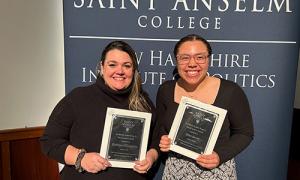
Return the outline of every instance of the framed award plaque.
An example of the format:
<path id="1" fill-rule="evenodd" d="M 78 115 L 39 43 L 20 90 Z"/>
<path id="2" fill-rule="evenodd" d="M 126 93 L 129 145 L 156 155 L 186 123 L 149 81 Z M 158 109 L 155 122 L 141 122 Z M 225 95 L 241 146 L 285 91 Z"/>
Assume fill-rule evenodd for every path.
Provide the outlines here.
<path id="1" fill-rule="evenodd" d="M 112 165 L 112 167 L 127 168 L 133 168 L 134 164 L 134 161 L 144 159 L 146 155 L 147 146 L 150 126 L 151 118 L 151 113 L 140 112 L 136 111 L 127 110 L 114 108 L 107 108 L 107 110 L 102 140 L 100 152 L 100 155 L 108 160 Z"/>
<path id="2" fill-rule="evenodd" d="M 211 105 L 203 103 L 199 101 L 186 97 L 182 97 L 178 108 L 168 137 L 172 139 L 170 149 L 173 151 L 191 158 L 195 159 L 201 154 L 208 154 L 212 153 L 214 147 L 221 128 L 227 112 L 227 110 Z"/>

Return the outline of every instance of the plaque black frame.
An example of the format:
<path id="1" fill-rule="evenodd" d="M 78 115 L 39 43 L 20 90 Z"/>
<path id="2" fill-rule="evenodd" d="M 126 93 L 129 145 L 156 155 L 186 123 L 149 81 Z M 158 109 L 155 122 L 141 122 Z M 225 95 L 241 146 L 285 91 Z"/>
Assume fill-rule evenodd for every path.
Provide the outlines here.
<path id="1" fill-rule="evenodd" d="M 194 159 L 195 159 L 201 154 L 211 154 L 215 145 L 218 136 L 227 112 L 227 110 L 208 104 L 203 103 L 199 101 L 186 97 L 182 97 L 173 122 L 169 135 L 171 139 L 171 143 L 170 150 Z"/>
<path id="2" fill-rule="evenodd" d="M 108 160 L 112 165 L 112 167 L 127 168 L 133 168 L 134 164 L 134 161 L 144 159 L 146 155 L 147 146 L 149 134 L 151 118 L 151 113 L 140 112 L 136 111 L 127 110 L 114 108 L 107 108 L 107 110 L 105 122 L 100 151 L 100 155 Z"/>

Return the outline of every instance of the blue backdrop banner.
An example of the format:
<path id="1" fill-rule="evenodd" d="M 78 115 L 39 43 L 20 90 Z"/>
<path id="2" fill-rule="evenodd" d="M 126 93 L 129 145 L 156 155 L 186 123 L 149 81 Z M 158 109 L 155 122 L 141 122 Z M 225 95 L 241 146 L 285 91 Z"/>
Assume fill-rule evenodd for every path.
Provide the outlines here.
<path id="1" fill-rule="evenodd" d="M 64 0 L 64 14 L 66 93 L 75 87 L 87 85 L 95 81 L 95 67 L 100 58 L 101 52 L 106 45 L 113 40 L 123 40 L 129 43 L 135 49 L 139 64 L 139 68 L 143 81 L 143 85 L 154 102 L 158 86 L 163 82 L 173 78 L 172 72 L 175 66 L 175 59 L 172 53 L 176 41 L 185 35 L 193 33 L 201 35 L 211 43 L 213 51 L 208 74 L 237 82 L 244 90 L 248 97 L 253 114 L 255 130 L 255 137 L 250 146 L 237 157 L 238 178 L 242 180 L 263 180 L 267 179 L 278 180 L 286 179 L 291 126 L 299 47 L 299 20 L 300 0 L 238 0 L 234 1 L 226 0 L 219 1 L 205 0 L 79 0 Z M 160 173 L 155 177 L 160 180 Z"/>

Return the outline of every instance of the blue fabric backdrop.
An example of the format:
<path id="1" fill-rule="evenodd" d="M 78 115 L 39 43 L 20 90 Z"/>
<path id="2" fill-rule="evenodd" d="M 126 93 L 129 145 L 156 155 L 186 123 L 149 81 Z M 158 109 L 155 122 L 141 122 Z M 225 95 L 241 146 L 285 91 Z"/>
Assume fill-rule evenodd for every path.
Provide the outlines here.
<path id="1" fill-rule="evenodd" d="M 139 67 L 143 80 L 143 86 L 150 94 L 151 98 L 155 101 L 156 92 L 159 85 L 164 81 L 172 78 L 172 72 L 175 66 L 175 59 L 172 54 L 173 48 L 176 41 L 187 34 L 194 33 L 201 35 L 210 41 L 213 49 L 213 53 L 209 73 L 213 75 L 237 82 L 242 87 L 248 96 L 253 114 L 255 129 L 255 137 L 250 146 L 237 157 L 238 179 L 245 180 L 286 179 L 293 106 L 299 46 L 299 0 L 267 0 L 263 1 L 255 0 L 247 1 L 241 0 L 233 1 L 225 0 L 221 1 L 201 0 L 167 0 L 163 1 L 155 0 L 64 0 L 65 59 L 66 77 L 66 93 L 78 86 L 85 86 L 95 81 L 95 68 L 104 46 L 113 40 L 121 39 L 132 45 L 136 51 L 139 62 Z M 160 179 L 161 171 L 155 178 Z"/>

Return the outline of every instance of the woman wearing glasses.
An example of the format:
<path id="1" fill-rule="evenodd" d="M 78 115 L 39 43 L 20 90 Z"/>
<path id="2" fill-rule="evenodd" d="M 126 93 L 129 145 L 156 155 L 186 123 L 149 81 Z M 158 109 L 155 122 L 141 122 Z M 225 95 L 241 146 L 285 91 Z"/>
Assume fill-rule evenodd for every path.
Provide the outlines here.
<path id="1" fill-rule="evenodd" d="M 168 157 L 165 165 L 165 169 L 163 175 L 163 179 L 237 179 L 236 174 L 234 157 L 249 145 L 253 138 L 254 131 L 253 128 L 252 118 L 247 98 L 242 89 L 236 84 L 230 81 L 213 77 L 207 75 L 209 64 L 209 59 L 212 52 L 210 44 L 200 36 L 192 34 L 182 38 L 175 46 L 174 51 L 174 55 L 176 56 L 179 79 L 165 82 L 159 88 L 156 101 L 158 119 L 156 131 L 160 141 L 156 142 L 162 152 L 167 153 Z M 227 114 L 224 121 L 214 149 L 211 155 L 201 155 L 195 160 L 186 157 L 171 151 L 170 146 L 171 140 L 168 135 L 180 101 L 182 96 L 189 97 L 227 110 Z"/>

